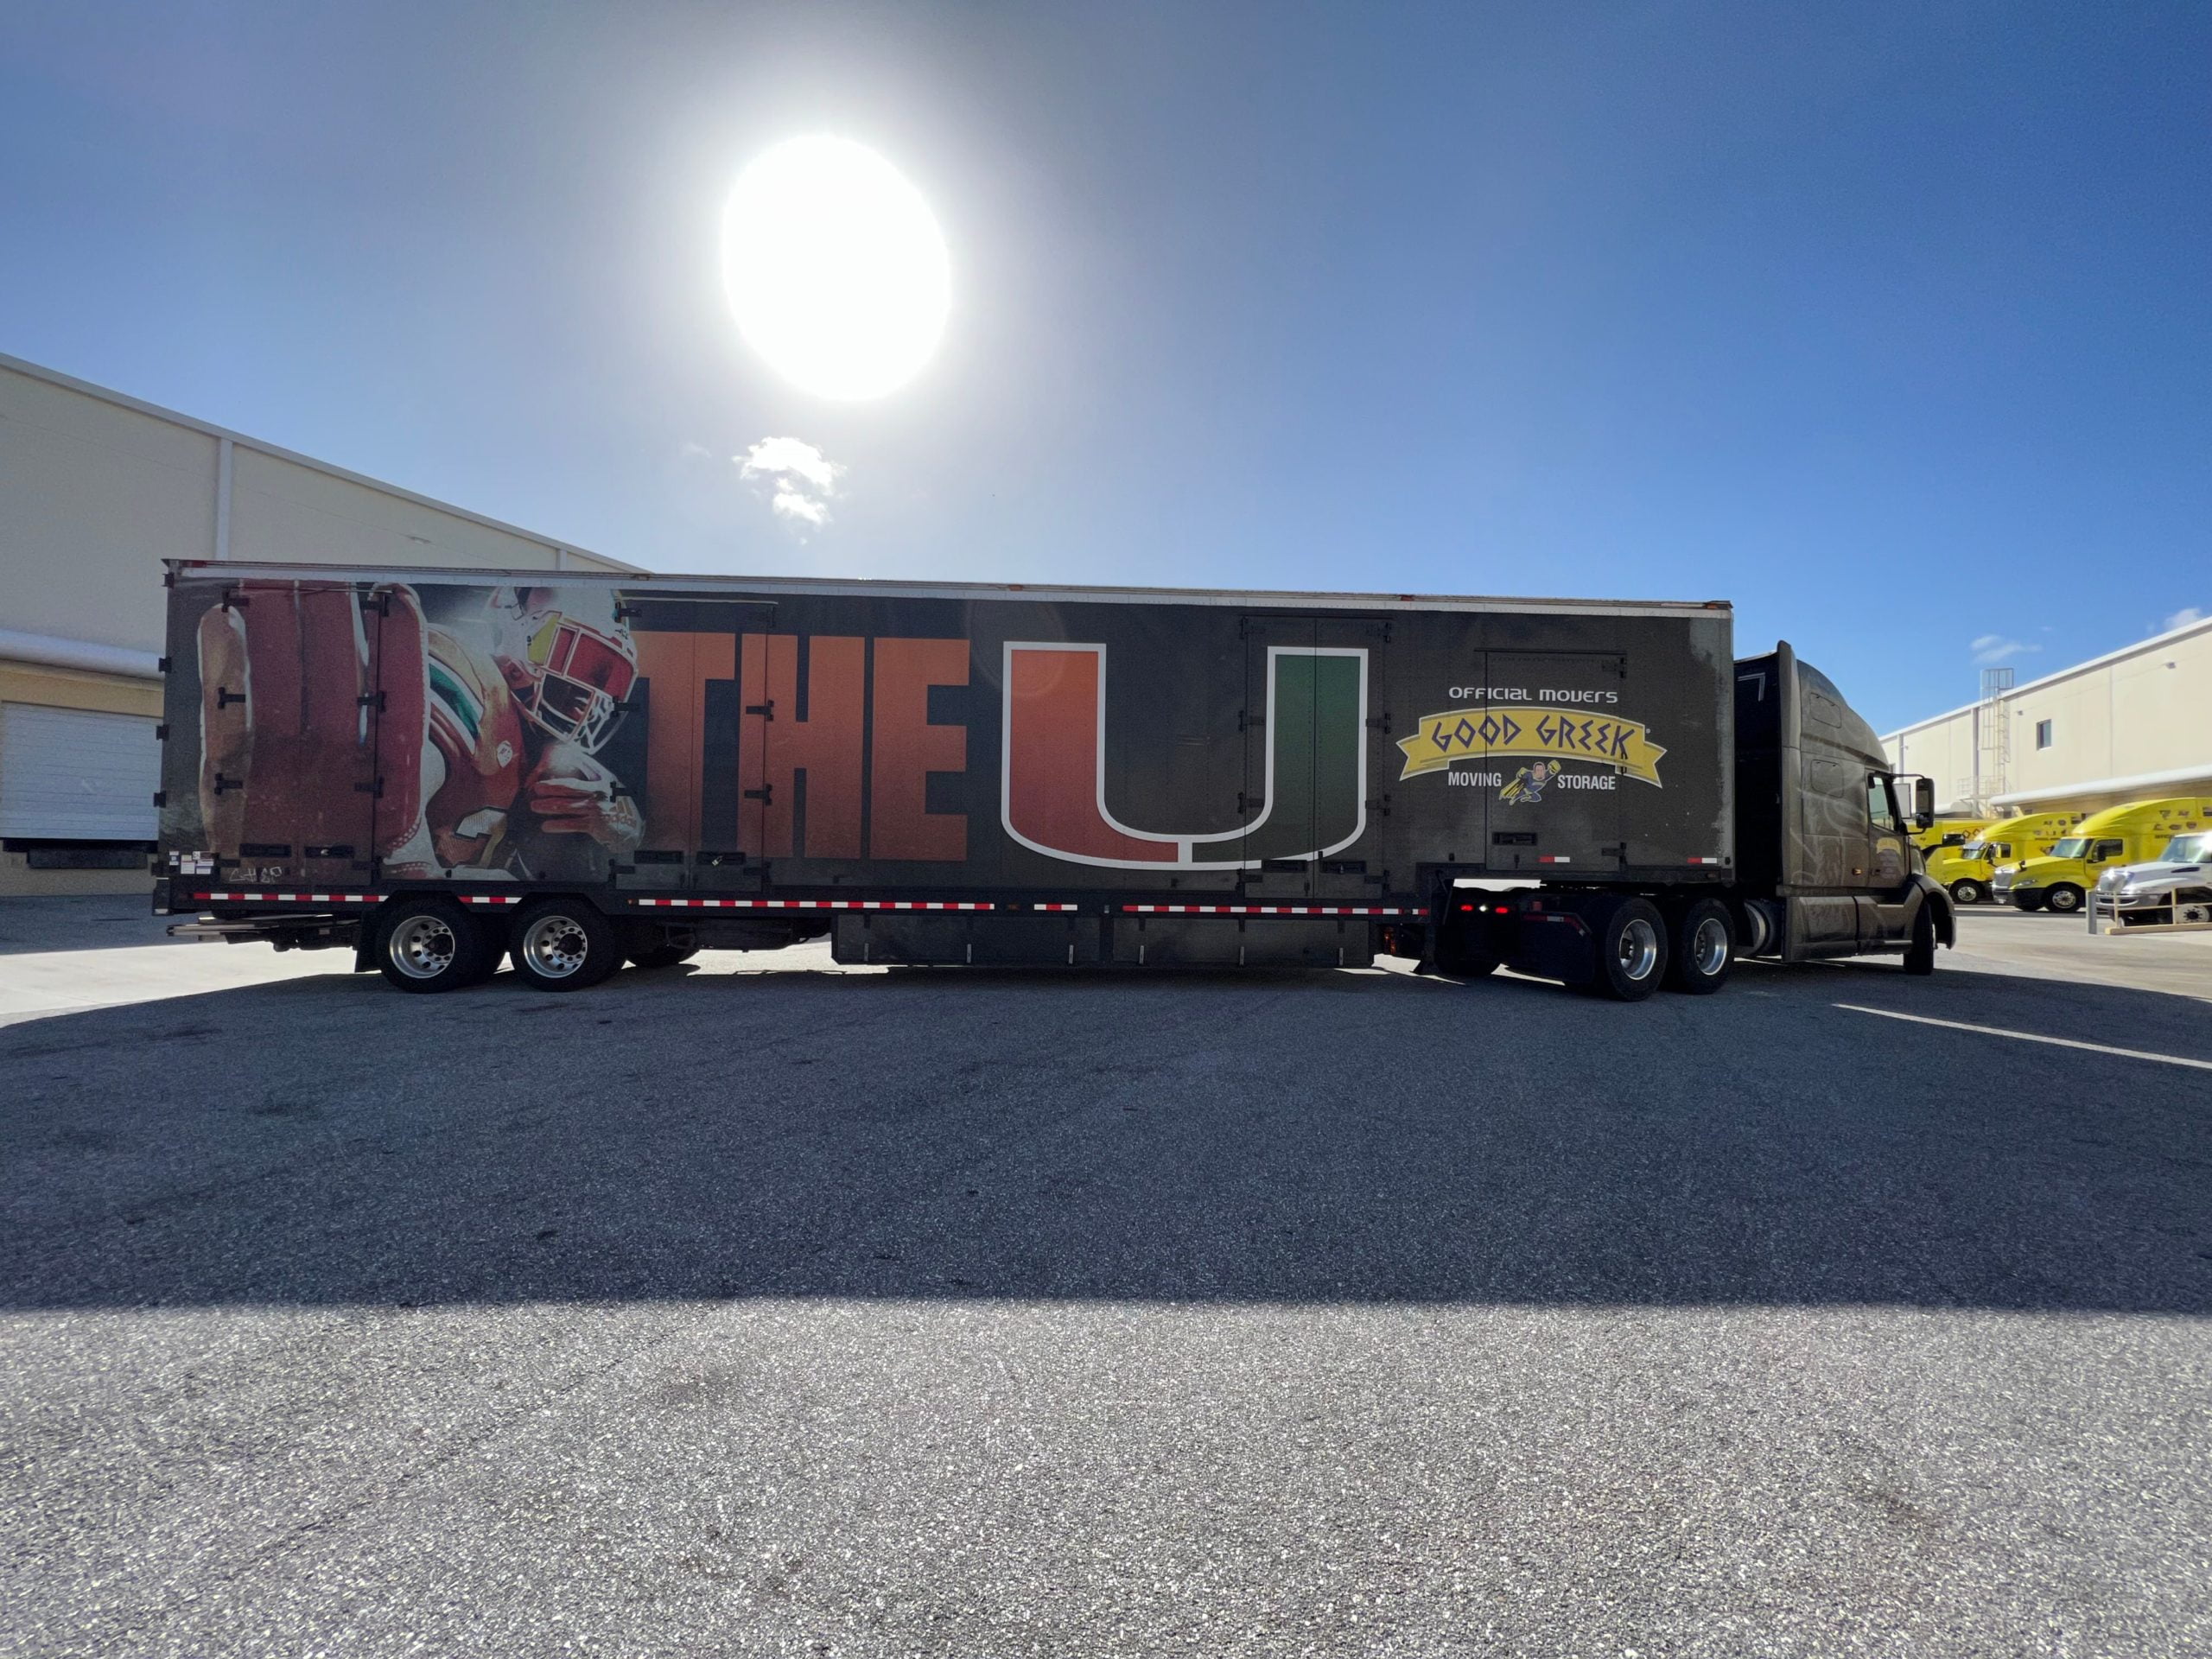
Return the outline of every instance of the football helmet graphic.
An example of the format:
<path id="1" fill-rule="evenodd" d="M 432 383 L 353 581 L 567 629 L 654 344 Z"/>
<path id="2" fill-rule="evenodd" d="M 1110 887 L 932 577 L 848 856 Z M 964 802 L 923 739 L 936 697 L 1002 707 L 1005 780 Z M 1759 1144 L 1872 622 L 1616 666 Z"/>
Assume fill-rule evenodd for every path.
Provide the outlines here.
<path id="1" fill-rule="evenodd" d="M 598 751 L 612 734 L 639 674 L 635 647 L 626 628 L 598 626 L 553 607 L 556 596 L 550 588 L 501 589 L 491 601 L 498 624 L 494 658 L 524 716 L 543 732 L 591 753 Z"/>

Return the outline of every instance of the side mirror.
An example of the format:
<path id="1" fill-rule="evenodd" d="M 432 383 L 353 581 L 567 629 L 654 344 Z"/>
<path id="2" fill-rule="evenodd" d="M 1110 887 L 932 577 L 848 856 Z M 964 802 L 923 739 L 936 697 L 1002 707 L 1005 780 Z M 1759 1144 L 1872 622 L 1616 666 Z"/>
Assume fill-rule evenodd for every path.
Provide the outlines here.
<path id="1" fill-rule="evenodd" d="M 1936 818 L 1935 791 L 1932 779 L 1926 776 L 1918 776 L 1914 780 L 1914 817 L 1916 828 L 1924 830 L 1931 827 Z"/>

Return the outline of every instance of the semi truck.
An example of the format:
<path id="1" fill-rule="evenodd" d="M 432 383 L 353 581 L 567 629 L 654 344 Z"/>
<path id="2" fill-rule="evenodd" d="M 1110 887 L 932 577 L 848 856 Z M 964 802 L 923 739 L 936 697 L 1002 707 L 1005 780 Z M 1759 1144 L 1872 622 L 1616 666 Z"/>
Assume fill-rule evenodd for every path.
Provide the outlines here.
<path id="1" fill-rule="evenodd" d="M 2046 855 L 2088 814 L 2079 810 L 2030 814 L 1991 822 L 1958 847 L 1940 847 L 1923 851 L 1925 872 L 1949 891 L 1955 905 L 1985 903 L 1991 896 L 1996 867 Z"/>
<path id="2" fill-rule="evenodd" d="M 1920 870 L 1910 832 L 1932 819 L 1932 785 L 1891 772 L 1872 728 L 1789 645 L 1738 662 L 1728 604 L 301 567 L 171 563 L 156 905 L 181 934 L 343 951 L 404 992 L 437 992 L 482 982 L 503 963 L 542 990 L 583 988 L 623 965 L 669 966 L 702 949 L 766 950 L 824 937 L 841 963 L 1170 967 L 1370 966 L 1378 951 L 1469 978 L 1503 966 L 1620 1000 L 1719 989 L 1739 955 L 1786 961 L 1889 953 L 1922 974 L 1955 936 L 1949 898 Z"/>
<path id="3" fill-rule="evenodd" d="M 2178 798 L 2120 804 L 2086 817 L 2046 851 L 1995 868 L 1992 893 L 2023 911 L 2046 910 L 2068 915 L 2081 911 L 2105 874 L 2120 867 L 2156 860 L 2172 837 L 2212 828 L 2212 798 Z"/>
<path id="4" fill-rule="evenodd" d="M 2089 899 L 2089 932 L 2099 935 L 2212 929 L 2212 827 L 2173 835 L 2152 861 L 2104 869 Z M 2206 822 L 2212 824 L 2212 810 L 2207 810 Z"/>

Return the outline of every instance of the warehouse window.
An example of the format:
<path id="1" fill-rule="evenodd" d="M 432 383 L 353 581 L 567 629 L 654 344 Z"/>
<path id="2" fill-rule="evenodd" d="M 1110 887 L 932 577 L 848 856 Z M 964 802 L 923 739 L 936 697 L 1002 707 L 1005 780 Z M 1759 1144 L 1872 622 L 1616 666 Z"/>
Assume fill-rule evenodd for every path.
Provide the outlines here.
<path id="1" fill-rule="evenodd" d="M 2051 719 L 2038 721 L 2036 725 L 2036 747 L 2039 750 L 2047 749 L 2052 747 L 2054 739 L 2054 722 Z"/>

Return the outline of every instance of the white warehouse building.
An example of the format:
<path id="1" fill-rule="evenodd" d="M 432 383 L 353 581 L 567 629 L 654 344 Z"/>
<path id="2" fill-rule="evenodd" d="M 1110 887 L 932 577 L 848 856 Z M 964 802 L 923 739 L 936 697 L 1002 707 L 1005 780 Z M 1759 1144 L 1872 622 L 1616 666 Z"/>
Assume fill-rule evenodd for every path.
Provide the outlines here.
<path id="1" fill-rule="evenodd" d="M 634 568 L 0 353 L 0 894 L 146 890 L 155 818 L 166 558 L 236 559 L 359 566 L 416 565 L 625 571 Z"/>
<path id="2" fill-rule="evenodd" d="M 1883 741 L 1897 770 L 1930 776 L 1947 816 L 1991 817 L 2064 809 L 2088 810 L 2171 795 L 2212 795 L 2212 617 L 2207 617 L 2031 682 L 1993 690 L 1984 699 L 1889 734 Z"/>

